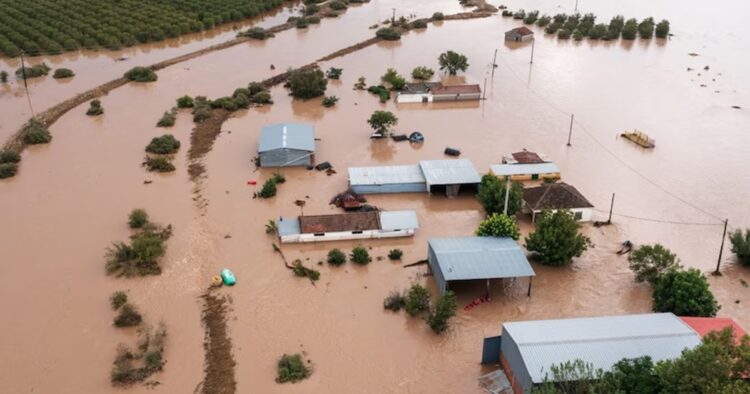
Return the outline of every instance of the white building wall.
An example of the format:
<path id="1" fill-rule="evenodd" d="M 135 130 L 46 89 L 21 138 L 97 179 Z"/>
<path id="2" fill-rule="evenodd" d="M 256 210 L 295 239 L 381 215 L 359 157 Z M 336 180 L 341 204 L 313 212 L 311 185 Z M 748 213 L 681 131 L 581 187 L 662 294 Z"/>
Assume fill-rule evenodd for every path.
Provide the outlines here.
<path id="1" fill-rule="evenodd" d="M 323 233 L 323 235 L 316 235 L 311 233 L 286 235 L 280 237 L 282 243 L 302 243 L 345 240 L 368 239 L 403 237 L 413 236 L 416 229 L 404 229 L 402 230 L 369 230 L 358 233 L 354 233 L 350 231 L 346 232 L 335 232 Z"/>
<path id="2" fill-rule="evenodd" d="M 396 103 L 422 103 L 424 100 L 424 98 L 427 98 L 427 102 L 432 102 L 433 98 L 432 94 L 428 93 L 420 94 L 408 94 L 398 93 L 396 99 Z"/>
<path id="3" fill-rule="evenodd" d="M 578 221 L 581 222 L 588 222 L 592 221 L 593 215 L 593 208 L 579 208 L 575 209 L 569 209 L 572 214 L 580 213 L 581 217 Z M 527 213 L 532 213 L 524 203 L 524 207 L 522 208 L 522 212 Z M 539 217 L 542 211 L 535 211 L 534 214 Z"/>

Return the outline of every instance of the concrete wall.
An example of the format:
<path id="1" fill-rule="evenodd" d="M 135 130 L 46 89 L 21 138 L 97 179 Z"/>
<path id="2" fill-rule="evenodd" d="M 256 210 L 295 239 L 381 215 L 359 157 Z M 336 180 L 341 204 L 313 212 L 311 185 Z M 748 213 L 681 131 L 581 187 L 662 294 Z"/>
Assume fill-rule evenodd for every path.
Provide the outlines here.
<path id="1" fill-rule="evenodd" d="M 312 165 L 312 152 L 300 150 L 283 148 L 261 153 L 259 155 L 261 167 L 304 166 Z"/>
<path id="2" fill-rule="evenodd" d="M 432 274 L 437 286 L 437 288 L 440 294 L 444 294 L 447 287 L 447 283 L 444 278 L 443 274 L 440 268 L 438 263 L 437 258 L 431 246 L 428 243 L 428 261 Z"/>
<path id="3" fill-rule="evenodd" d="M 466 93 L 462 94 L 450 94 L 433 95 L 433 101 L 436 102 L 454 101 L 458 101 L 481 100 L 481 93 Z"/>
<path id="4" fill-rule="evenodd" d="M 526 394 L 531 392 L 533 384 L 517 345 L 509 333 L 504 330 L 501 337 L 501 364 L 513 387 L 515 394 Z"/>
<path id="5" fill-rule="evenodd" d="M 424 102 L 425 97 L 427 100 L 427 102 L 432 102 L 433 98 L 432 94 L 428 93 L 418 94 L 407 94 L 399 93 L 396 97 L 396 103 L 420 103 Z"/>
<path id="6" fill-rule="evenodd" d="M 370 230 L 357 233 L 349 231 L 345 232 L 335 232 L 321 233 L 321 235 L 317 235 L 309 233 L 285 235 L 280 237 L 282 243 L 302 243 L 347 240 L 388 238 L 413 236 L 416 229 L 403 229 L 401 230 Z"/>
<path id="7" fill-rule="evenodd" d="M 427 192 L 427 188 L 425 183 L 400 183 L 398 184 L 370 185 L 350 185 L 350 188 L 355 192 L 359 194 L 370 194 L 393 193 Z"/>

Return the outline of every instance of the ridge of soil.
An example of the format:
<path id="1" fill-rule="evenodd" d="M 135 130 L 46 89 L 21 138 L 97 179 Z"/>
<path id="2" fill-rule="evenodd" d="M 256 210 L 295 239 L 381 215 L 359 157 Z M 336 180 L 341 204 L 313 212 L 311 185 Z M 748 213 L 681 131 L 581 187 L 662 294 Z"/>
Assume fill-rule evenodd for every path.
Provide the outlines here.
<path id="1" fill-rule="evenodd" d="M 206 394 L 228 394 L 235 393 L 237 384 L 234 371 L 236 363 L 233 356 L 231 338 L 228 333 L 227 320 L 228 307 L 230 300 L 228 295 L 223 296 L 213 293 L 210 289 L 201 296 L 204 302 L 204 306 L 202 314 L 202 322 L 205 328 L 204 348 L 205 352 L 204 378 L 194 392 Z"/>

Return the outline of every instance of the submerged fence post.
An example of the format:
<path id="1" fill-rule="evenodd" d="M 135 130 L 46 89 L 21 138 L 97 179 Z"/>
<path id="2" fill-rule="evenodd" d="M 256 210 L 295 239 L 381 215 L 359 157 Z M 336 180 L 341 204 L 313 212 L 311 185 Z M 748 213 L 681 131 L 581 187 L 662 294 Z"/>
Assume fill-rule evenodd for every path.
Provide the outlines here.
<path id="1" fill-rule="evenodd" d="M 571 119 L 570 123 L 569 134 L 568 139 L 567 146 L 571 146 L 571 140 L 573 127 L 574 119 L 574 114 L 571 114 Z"/>
<path id="2" fill-rule="evenodd" d="M 728 224 L 728 219 L 725 219 L 724 224 L 722 239 L 717 264 L 716 271 L 715 269 L 714 275 L 720 275 L 720 267 L 724 246 L 726 235 Z"/>

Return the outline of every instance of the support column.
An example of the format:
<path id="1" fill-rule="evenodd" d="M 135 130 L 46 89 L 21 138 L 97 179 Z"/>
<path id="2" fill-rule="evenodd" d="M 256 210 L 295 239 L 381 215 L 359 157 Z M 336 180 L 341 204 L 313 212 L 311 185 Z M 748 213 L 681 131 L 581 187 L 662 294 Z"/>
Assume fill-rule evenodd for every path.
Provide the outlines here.
<path id="1" fill-rule="evenodd" d="M 531 294 L 532 282 L 533 277 L 530 276 L 529 279 L 529 284 L 527 296 L 530 297 Z"/>

